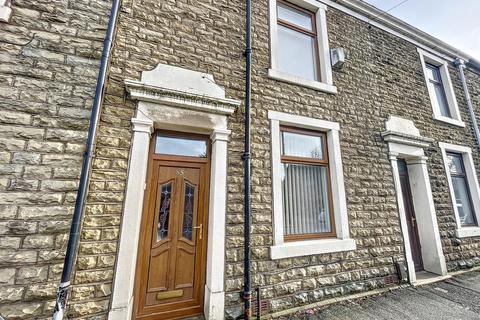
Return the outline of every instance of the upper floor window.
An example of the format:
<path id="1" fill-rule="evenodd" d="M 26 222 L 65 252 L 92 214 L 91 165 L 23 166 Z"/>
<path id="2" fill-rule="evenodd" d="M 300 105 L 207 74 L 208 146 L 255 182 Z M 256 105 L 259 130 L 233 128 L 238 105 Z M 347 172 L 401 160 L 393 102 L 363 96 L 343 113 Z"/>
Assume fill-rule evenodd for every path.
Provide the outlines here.
<path id="1" fill-rule="evenodd" d="M 438 105 L 439 111 L 442 116 L 451 118 L 451 114 L 448 105 L 448 103 L 444 88 L 442 81 L 439 67 L 433 65 L 426 62 L 426 66 L 428 82 L 427 85 L 431 88 L 429 88 L 434 94 L 434 103 Z"/>
<path id="2" fill-rule="evenodd" d="M 277 5 L 278 41 L 278 68 L 280 71 L 306 79 L 317 81 L 319 72 L 318 59 L 318 52 L 316 26 L 314 13 L 289 3 L 281 1 Z"/>
<path id="3" fill-rule="evenodd" d="M 270 37 L 271 67 L 268 72 L 270 78 L 311 88 L 331 93 L 336 93 L 336 87 L 333 87 L 330 58 L 330 52 L 328 44 L 326 17 L 326 6 L 315 0 L 296 0 L 295 4 L 282 0 L 270 0 Z"/>
<path id="4" fill-rule="evenodd" d="M 452 202 L 455 219 L 457 224 L 456 233 L 456 237 L 463 237 L 480 236 L 480 227 L 477 225 L 480 220 L 480 191 L 472 155 L 469 147 L 462 146 L 445 143 L 438 143 L 441 149 L 448 181 L 450 194 Z"/>
<path id="5" fill-rule="evenodd" d="M 438 120 L 459 126 L 465 126 L 461 119 L 460 112 L 457 103 L 448 71 L 448 67 L 447 62 L 434 55 L 420 49 L 418 49 L 430 99 L 432 106 L 434 119 Z"/>

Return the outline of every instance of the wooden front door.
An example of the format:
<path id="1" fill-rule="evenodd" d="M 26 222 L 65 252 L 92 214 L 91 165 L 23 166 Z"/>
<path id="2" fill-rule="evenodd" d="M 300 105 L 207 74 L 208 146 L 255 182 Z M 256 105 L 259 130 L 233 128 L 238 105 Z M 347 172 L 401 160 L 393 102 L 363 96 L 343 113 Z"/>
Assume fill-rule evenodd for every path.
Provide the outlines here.
<path id="1" fill-rule="evenodd" d="M 171 136 L 171 133 L 156 133 L 152 143 L 146 197 L 145 197 L 136 274 L 134 305 L 134 319 L 178 319 L 202 314 L 204 293 L 208 200 L 208 142 L 189 135 L 180 137 Z M 196 141 L 200 141 L 200 150 L 205 145 L 205 153 L 197 154 L 190 149 Z"/>
<path id="2" fill-rule="evenodd" d="M 398 165 L 404 205 L 410 243 L 411 250 L 415 268 L 415 271 L 420 271 L 424 270 L 421 250 L 421 246 L 416 218 L 414 208 L 408 173 L 406 161 L 402 160 L 398 160 Z"/>

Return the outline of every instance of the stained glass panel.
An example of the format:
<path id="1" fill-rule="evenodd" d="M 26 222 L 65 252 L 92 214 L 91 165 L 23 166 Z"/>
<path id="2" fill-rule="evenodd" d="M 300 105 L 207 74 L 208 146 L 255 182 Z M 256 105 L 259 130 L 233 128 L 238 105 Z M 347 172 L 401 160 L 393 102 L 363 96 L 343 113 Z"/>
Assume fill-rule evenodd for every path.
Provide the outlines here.
<path id="1" fill-rule="evenodd" d="M 161 198 L 160 205 L 158 222 L 157 227 L 157 241 L 160 241 L 168 236 L 168 230 L 170 211 L 171 195 L 172 187 L 172 183 L 168 183 L 161 187 Z"/>
<path id="2" fill-rule="evenodd" d="M 184 214 L 182 236 L 192 241 L 193 214 L 195 195 L 195 187 L 187 183 L 186 182 L 185 189 Z"/>

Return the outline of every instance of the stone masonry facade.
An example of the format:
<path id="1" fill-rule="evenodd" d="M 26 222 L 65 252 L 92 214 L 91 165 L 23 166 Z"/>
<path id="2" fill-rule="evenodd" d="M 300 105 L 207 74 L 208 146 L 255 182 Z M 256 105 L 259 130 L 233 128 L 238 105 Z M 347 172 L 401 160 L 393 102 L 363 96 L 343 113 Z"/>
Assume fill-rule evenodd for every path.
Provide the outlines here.
<path id="1" fill-rule="evenodd" d="M 9 23 L 0 23 L 0 99 L 2 107 L 0 114 L 0 315 L 7 319 L 51 318 L 56 291 L 59 282 L 77 187 L 93 95 L 110 5 L 109 1 L 37 0 L 19 0 L 12 3 L 13 12 Z"/>
<path id="2" fill-rule="evenodd" d="M 380 135 L 390 114 L 412 120 L 423 136 L 435 140 L 426 152 L 428 168 L 443 249 L 449 272 L 480 265 L 480 238 L 455 238 L 455 223 L 446 174 L 438 142 L 447 142 L 471 147 L 476 170 L 480 173 L 480 158 L 457 69 L 450 64 L 450 74 L 465 129 L 434 120 L 420 60 L 415 45 L 331 7 L 327 11 L 327 26 L 330 48 L 343 47 L 348 55 L 343 69 L 333 72 L 333 81 L 339 92 L 334 95 L 267 78 L 270 61 L 268 1 L 253 2 L 252 150 L 253 268 L 254 287 L 260 287 L 262 299 L 267 300 L 269 312 L 275 312 L 332 298 L 389 286 L 397 282 L 395 262 L 404 261 L 403 239 L 399 224 L 397 202 L 387 145 Z M 10 23 L 0 23 L 0 98 L 4 106 L 0 115 L 0 313 L 8 319 L 50 318 L 59 280 L 77 185 L 102 43 L 111 2 L 96 0 L 40 0 L 28 1 L 16 0 L 12 6 L 13 12 Z M 128 167 L 135 102 L 129 99 L 123 83 L 125 79 L 139 80 L 142 71 L 150 70 L 161 63 L 212 74 L 218 84 L 224 87 L 228 98 L 244 100 L 244 3 L 240 1 L 212 0 L 124 0 L 119 17 L 97 143 L 68 313 L 71 319 L 106 319 L 109 309 Z M 270 260 L 269 248 L 273 243 L 270 132 L 268 109 L 341 123 L 340 140 L 344 172 L 350 235 L 357 242 L 357 250 L 353 251 L 276 260 Z M 243 150 L 243 111 L 241 107 L 228 121 L 232 133 L 228 150 L 228 184 L 226 242 L 226 319 L 232 319 L 242 315 L 243 255 L 243 171 L 240 157 Z M 467 71 L 466 76 L 476 113 L 480 114 L 480 75 Z"/>

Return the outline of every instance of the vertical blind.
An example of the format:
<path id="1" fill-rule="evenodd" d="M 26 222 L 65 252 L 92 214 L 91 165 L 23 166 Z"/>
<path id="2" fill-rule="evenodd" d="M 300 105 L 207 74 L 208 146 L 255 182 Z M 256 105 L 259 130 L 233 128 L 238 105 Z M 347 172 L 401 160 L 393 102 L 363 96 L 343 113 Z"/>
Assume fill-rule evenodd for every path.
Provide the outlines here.
<path id="1" fill-rule="evenodd" d="M 283 163 L 282 186 L 284 214 L 284 231 L 285 235 L 325 233 L 331 232 L 331 226 L 328 201 L 327 178 L 327 170 L 325 166 Z"/>

